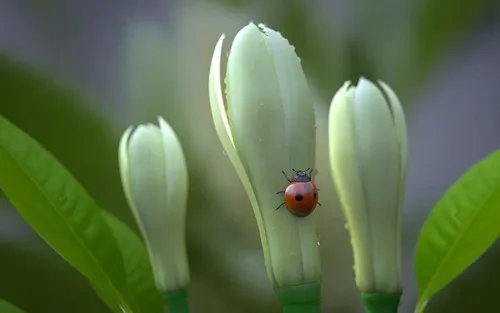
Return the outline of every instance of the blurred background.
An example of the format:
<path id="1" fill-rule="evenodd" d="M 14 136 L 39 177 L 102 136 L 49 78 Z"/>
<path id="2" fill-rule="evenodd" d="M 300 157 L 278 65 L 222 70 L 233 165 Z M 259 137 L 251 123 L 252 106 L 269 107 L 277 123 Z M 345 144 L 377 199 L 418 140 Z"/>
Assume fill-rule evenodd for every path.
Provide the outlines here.
<path id="1" fill-rule="evenodd" d="M 193 280 L 190 287 L 192 312 L 279 312 L 280 308 L 265 273 L 258 232 L 252 211 L 242 187 L 215 134 L 208 103 L 208 69 L 214 46 L 220 35 L 227 33 L 226 50 L 235 33 L 250 21 L 261 22 L 282 33 L 296 48 L 316 98 L 318 123 L 318 184 L 323 191 L 322 205 L 313 216 L 318 223 L 324 272 L 323 312 L 362 313 L 363 309 L 353 278 L 351 247 L 327 168 L 326 116 L 330 100 L 346 79 L 355 80 L 361 75 L 371 79 L 382 79 L 396 91 L 405 108 L 409 130 L 410 165 L 403 225 L 404 293 L 400 313 L 412 313 L 417 299 L 412 260 L 418 233 L 428 213 L 450 185 L 473 164 L 500 145 L 500 2 L 496 0 L 310 0 L 184 0 L 105 1 L 93 0 L 0 0 L 0 112 L 44 145 L 77 177 L 101 206 L 137 229 L 122 193 L 117 166 L 117 148 L 120 135 L 128 125 L 155 121 L 157 115 L 162 115 L 180 136 L 186 152 L 190 171 L 190 192 L 188 214 L 188 248 Z M 10 301 L 31 313 L 59 312 L 68 313 L 108 312 L 81 275 L 67 264 L 31 230 L 5 198 L 0 195 L 0 297 Z M 495 244 L 461 276 L 432 299 L 426 312 L 498 312 L 498 291 L 500 287 L 500 244 Z"/>

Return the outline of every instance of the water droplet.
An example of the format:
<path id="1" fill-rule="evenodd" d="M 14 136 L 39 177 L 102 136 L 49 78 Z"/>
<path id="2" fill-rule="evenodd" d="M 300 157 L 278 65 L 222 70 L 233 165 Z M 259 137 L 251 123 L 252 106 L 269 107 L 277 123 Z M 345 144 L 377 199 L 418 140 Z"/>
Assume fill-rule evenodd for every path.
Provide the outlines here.
<path id="1" fill-rule="evenodd" d="M 349 231 L 349 227 L 347 223 L 345 224 L 344 225 L 345 230 Z"/>
<path id="2" fill-rule="evenodd" d="M 319 247 L 321 245 L 319 241 L 318 240 L 317 244 Z"/>
<path id="3" fill-rule="evenodd" d="M 223 150 L 222 153 L 224 156 L 227 156 L 227 154 L 226 150 Z"/>

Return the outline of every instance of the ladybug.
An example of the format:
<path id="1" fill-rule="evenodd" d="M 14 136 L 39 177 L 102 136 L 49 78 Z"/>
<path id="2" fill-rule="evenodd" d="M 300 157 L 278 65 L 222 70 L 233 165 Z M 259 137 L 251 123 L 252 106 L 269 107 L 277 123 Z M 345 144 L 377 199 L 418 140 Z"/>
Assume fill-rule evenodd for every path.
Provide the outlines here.
<path id="1" fill-rule="evenodd" d="M 298 170 L 292 169 L 295 173 L 291 180 L 283 170 L 282 172 L 289 183 L 285 190 L 279 192 L 276 194 L 284 194 L 284 202 L 275 210 L 278 210 L 281 206 L 285 205 L 294 216 L 302 218 L 307 216 L 313 212 L 317 205 L 321 205 L 318 201 L 318 193 L 319 189 L 317 189 L 315 182 L 311 180 L 312 169 L 309 168 L 305 170 Z"/>

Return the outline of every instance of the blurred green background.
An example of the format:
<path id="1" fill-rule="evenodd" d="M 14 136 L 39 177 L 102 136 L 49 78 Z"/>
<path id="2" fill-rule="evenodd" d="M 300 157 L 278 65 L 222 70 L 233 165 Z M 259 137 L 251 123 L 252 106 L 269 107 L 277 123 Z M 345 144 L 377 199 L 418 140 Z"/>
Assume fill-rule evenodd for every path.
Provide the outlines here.
<path id="1" fill-rule="evenodd" d="M 258 233 L 252 211 L 242 187 L 215 134 L 208 105 L 208 69 L 215 43 L 222 33 L 227 33 L 226 52 L 235 33 L 250 21 L 261 22 L 281 32 L 297 50 L 316 98 L 318 123 L 318 184 L 323 191 L 322 205 L 313 216 L 318 223 L 324 272 L 323 312 L 364 312 L 353 279 L 351 247 L 327 168 L 326 115 L 331 98 L 346 79 L 356 80 L 360 75 L 385 81 L 396 91 L 405 107 L 409 131 L 410 163 L 403 229 L 404 293 L 400 313 L 412 313 L 417 297 L 412 268 L 412 255 L 418 232 L 429 211 L 451 183 L 471 165 L 500 145 L 500 2 L 493 0 L 382 0 L 377 2 L 366 0 L 274 0 L 119 1 L 79 0 L 3 0 L 0 4 L 0 112 L 44 145 L 78 178 L 100 205 L 137 229 L 123 196 L 117 168 L 117 149 L 119 137 L 128 125 L 153 121 L 160 114 L 175 128 L 186 151 L 190 173 L 190 190 L 188 214 L 188 248 L 192 277 L 190 289 L 192 312 L 276 312 L 280 310 L 265 272 Z M 29 228 L 5 199 L 0 194 L 0 296 L 31 313 L 60 312 L 108 312 L 81 275 L 67 264 Z M 500 247 L 497 243 L 462 275 L 433 299 L 425 312 L 498 312 L 496 297 L 500 286 Z"/>

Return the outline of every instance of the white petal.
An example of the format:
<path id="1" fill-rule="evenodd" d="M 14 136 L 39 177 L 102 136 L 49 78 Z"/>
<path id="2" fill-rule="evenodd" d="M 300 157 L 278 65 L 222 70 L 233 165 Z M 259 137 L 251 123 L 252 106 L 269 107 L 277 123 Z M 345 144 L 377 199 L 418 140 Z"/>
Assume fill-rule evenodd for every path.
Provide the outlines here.
<path id="1" fill-rule="evenodd" d="M 185 286 L 189 280 L 189 271 L 186 248 L 185 236 L 186 210 L 188 191 L 188 177 L 187 166 L 182 147 L 179 140 L 171 126 L 160 117 L 159 122 L 162 140 L 165 188 L 163 195 L 166 204 L 163 210 L 165 217 L 165 221 L 162 227 L 165 231 L 166 235 L 157 238 L 157 246 L 161 267 L 164 271 L 163 283 L 166 290 L 171 290 L 177 286 Z"/>
<path id="2" fill-rule="evenodd" d="M 374 278 L 373 274 L 368 217 L 365 210 L 366 201 L 358 156 L 354 120 L 352 115 L 354 111 L 354 88 L 349 88 L 350 82 L 346 82 L 342 88 L 337 92 L 332 101 L 329 114 L 329 148 L 330 166 L 334 183 L 341 205 L 345 217 L 349 226 L 350 237 L 352 243 L 355 262 L 356 282 L 360 288 L 371 289 Z"/>
<path id="3" fill-rule="evenodd" d="M 225 147 L 230 143 L 234 148 L 234 143 L 224 101 L 224 95 L 221 86 L 222 81 L 221 70 L 222 47 L 225 36 L 223 33 L 219 39 L 216 45 L 212 58 L 209 77 L 209 83 L 210 101 L 212 112 L 212 116 L 214 120 L 215 126 L 220 139 Z"/>
<path id="4" fill-rule="evenodd" d="M 164 173 L 164 152 L 162 148 L 162 139 L 160 129 L 153 125 L 140 125 L 132 134 L 129 140 L 128 148 L 129 172 L 129 190 L 141 224 L 146 237 L 149 237 L 163 227 L 165 220 L 162 210 L 165 208 L 166 203 L 164 195 L 166 189 Z"/>
<path id="5" fill-rule="evenodd" d="M 357 154 L 364 186 L 366 211 L 370 225 L 370 234 L 374 264 L 375 282 L 382 284 L 387 288 L 392 288 L 399 280 L 396 261 L 400 252 L 398 235 L 399 211 L 398 198 L 400 175 L 400 164 L 399 145 L 389 105 L 377 86 L 365 79 L 361 79 L 356 89 L 354 101 L 354 129 Z M 375 286 L 378 291 L 382 291 L 379 287 Z"/>
<path id="6" fill-rule="evenodd" d="M 128 143 L 130 138 L 130 134 L 133 132 L 133 127 L 129 127 L 124 133 L 120 139 L 119 148 L 119 163 L 120 175 L 122 182 L 126 199 L 127 199 L 128 203 L 131 208 L 134 215 L 137 219 L 135 205 L 133 201 L 130 189 L 129 169 L 128 150 Z"/>
<path id="7" fill-rule="evenodd" d="M 396 94 L 388 85 L 381 81 L 378 81 L 388 96 L 393 116 L 396 131 L 399 140 L 400 160 L 400 176 L 398 198 L 399 212 L 399 216 L 398 220 L 401 221 L 401 217 L 403 208 L 405 193 L 407 178 L 408 156 L 407 128 L 406 125 L 404 111 Z M 401 253 L 398 254 L 399 259 L 397 263 L 398 269 L 397 271 L 400 277 L 401 282 L 402 271 L 401 266 L 402 263 L 401 259 Z M 401 247 L 401 222 L 399 222 L 397 231 L 399 240 L 398 247 Z"/>
<path id="8" fill-rule="evenodd" d="M 284 189 L 288 183 L 281 171 L 284 170 L 291 177 L 293 168 L 300 169 L 315 168 L 316 134 L 314 111 L 311 94 L 298 58 L 293 49 L 285 39 L 276 32 L 264 27 L 260 28 L 253 24 L 249 24 L 238 33 L 234 40 L 228 61 L 226 82 L 227 86 L 228 114 L 230 118 L 234 143 L 251 182 L 258 200 L 260 213 L 264 222 L 260 232 L 266 236 L 269 244 L 267 258 L 272 266 L 271 280 L 278 285 L 290 285 L 319 280 L 321 274 L 314 219 L 310 218 L 298 219 L 287 211 L 285 206 L 279 211 L 274 210 L 283 202 L 283 196 L 275 194 Z"/>
<path id="9" fill-rule="evenodd" d="M 210 67 L 209 80 L 209 97 L 211 110 L 215 128 L 220 141 L 228 157 L 233 165 L 248 196 L 250 202 L 255 213 L 256 220 L 259 230 L 263 229 L 263 221 L 259 209 L 259 205 L 254 191 L 244 167 L 236 150 L 232 136 L 231 130 L 226 111 L 226 107 L 224 103 L 224 98 L 221 86 L 222 81 L 221 72 L 221 62 L 223 41 L 225 36 L 222 35 L 216 45 L 213 55 Z M 267 247 L 266 235 L 261 233 L 263 249 L 266 255 Z M 269 258 L 265 256 L 266 264 L 266 269 L 268 269 Z"/>

